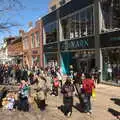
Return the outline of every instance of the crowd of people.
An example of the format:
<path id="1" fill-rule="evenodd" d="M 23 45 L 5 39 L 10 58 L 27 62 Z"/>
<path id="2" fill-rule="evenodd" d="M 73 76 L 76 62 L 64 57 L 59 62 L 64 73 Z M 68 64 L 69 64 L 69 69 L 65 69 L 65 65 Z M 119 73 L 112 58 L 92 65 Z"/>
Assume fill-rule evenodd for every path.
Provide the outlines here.
<path id="1" fill-rule="evenodd" d="M 25 111 L 30 111 L 32 107 L 31 104 L 33 99 L 37 104 L 37 107 L 43 112 L 46 108 L 46 99 L 50 99 L 47 96 L 48 92 L 53 96 L 57 96 L 62 93 L 63 95 L 63 105 L 64 115 L 70 117 L 72 114 L 72 108 L 74 100 L 75 94 L 74 95 L 75 91 L 80 101 L 81 109 L 82 107 L 83 112 L 90 114 L 92 113 L 91 101 L 91 97 L 94 89 L 95 89 L 95 82 L 91 74 L 86 73 L 81 75 L 82 76 L 78 75 L 75 71 L 70 72 L 70 74 L 65 77 L 64 77 L 62 72 L 59 66 L 48 66 L 44 69 L 39 67 L 40 66 L 34 66 L 30 68 L 27 67 L 29 66 L 14 65 L 10 65 L 6 64 L 4 65 L 0 65 L 0 84 L 9 85 L 13 85 L 18 86 L 18 91 L 9 91 L 7 95 L 3 98 L 2 103 L 3 101 L 2 106 L 4 106 L 4 109 L 13 110 L 14 108 L 20 110 L 27 112 Z M 17 93 L 17 98 L 16 96 Z"/>

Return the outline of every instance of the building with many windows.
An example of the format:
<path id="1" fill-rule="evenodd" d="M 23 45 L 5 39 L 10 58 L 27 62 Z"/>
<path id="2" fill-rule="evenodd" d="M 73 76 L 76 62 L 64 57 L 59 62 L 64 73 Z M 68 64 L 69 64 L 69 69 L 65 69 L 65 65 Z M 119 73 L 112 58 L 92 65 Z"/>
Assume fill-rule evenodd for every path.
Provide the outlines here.
<path id="1" fill-rule="evenodd" d="M 43 41 L 42 35 L 43 37 L 42 30 L 43 32 L 42 27 L 42 22 L 41 20 L 37 20 L 36 24 L 35 22 L 35 27 L 30 27 L 28 31 L 27 32 L 21 31 L 22 35 L 23 43 L 23 53 L 24 51 L 23 59 L 23 63 L 28 65 L 29 67 L 33 65 L 41 65 L 39 66 L 43 67 L 43 45 L 42 41 Z"/>
<path id="2" fill-rule="evenodd" d="M 64 5 L 59 7 L 55 10 L 42 18 L 43 22 L 43 36 L 44 52 L 45 64 L 47 64 L 52 61 L 58 61 L 58 63 L 61 67 L 63 71 L 65 74 L 69 74 L 69 66 L 72 65 L 74 66 L 74 70 L 79 72 L 80 73 L 84 72 L 85 74 L 86 72 L 90 73 L 94 67 L 100 69 L 101 73 L 101 80 L 106 82 L 119 83 L 120 73 L 120 58 L 118 57 L 120 53 L 120 39 L 119 41 L 120 35 L 120 13 L 120 1 L 118 0 L 86 0 L 82 1 L 78 0 L 71 0 L 71 1 Z"/>

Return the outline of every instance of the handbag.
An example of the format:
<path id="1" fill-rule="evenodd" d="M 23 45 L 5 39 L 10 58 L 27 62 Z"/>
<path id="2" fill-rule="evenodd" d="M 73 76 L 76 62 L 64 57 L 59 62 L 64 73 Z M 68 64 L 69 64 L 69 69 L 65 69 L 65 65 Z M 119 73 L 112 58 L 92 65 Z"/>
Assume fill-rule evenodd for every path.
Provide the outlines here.
<path id="1" fill-rule="evenodd" d="M 94 87 L 92 90 L 92 98 L 95 99 L 96 97 L 96 92 Z"/>
<path id="2" fill-rule="evenodd" d="M 86 103 L 88 102 L 88 100 L 85 94 L 83 93 L 82 92 L 81 97 L 83 102 Z"/>

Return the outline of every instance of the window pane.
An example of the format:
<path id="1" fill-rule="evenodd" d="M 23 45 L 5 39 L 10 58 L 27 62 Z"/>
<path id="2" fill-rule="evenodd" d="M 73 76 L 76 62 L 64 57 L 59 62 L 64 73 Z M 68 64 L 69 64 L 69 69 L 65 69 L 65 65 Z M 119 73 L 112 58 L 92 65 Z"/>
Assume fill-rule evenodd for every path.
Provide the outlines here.
<path id="1" fill-rule="evenodd" d="M 81 24 L 81 36 L 86 36 L 86 15 L 85 17 L 86 14 L 85 13 L 87 12 L 83 11 L 80 13 L 81 22 L 80 26 Z"/>
<path id="2" fill-rule="evenodd" d="M 79 17 L 80 19 L 79 14 L 76 14 L 76 18 L 75 27 L 76 25 L 75 30 L 75 37 L 79 37 L 80 31 L 80 21 Z"/>
<path id="3" fill-rule="evenodd" d="M 110 29 L 120 28 L 120 0 L 103 0 L 105 1 L 101 0 L 101 4 L 102 18 L 102 22 L 103 20 L 102 24 L 102 28 L 103 32 L 105 32 L 109 30 Z"/>
<path id="4" fill-rule="evenodd" d="M 40 41 L 39 36 L 40 38 L 39 33 L 40 32 L 36 32 L 36 47 L 39 47 L 40 45 Z"/>
<path id="5" fill-rule="evenodd" d="M 34 34 L 31 35 L 32 39 L 32 48 L 36 47 L 35 46 L 34 39 Z"/>
<path id="6" fill-rule="evenodd" d="M 56 22 L 45 26 L 45 30 L 46 38 L 46 43 L 56 42 L 57 40 L 57 23 Z"/>
<path id="7" fill-rule="evenodd" d="M 75 23 L 76 19 L 75 15 L 74 15 L 70 17 L 70 39 L 75 38 Z"/>
<path id="8" fill-rule="evenodd" d="M 87 35 L 89 35 L 93 34 L 94 27 L 93 24 L 93 7 L 91 7 L 87 9 L 87 21 L 86 19 L 87 25 Z"/>
<path id="9" fill-rule="evenodd" d="M 70 33 L 69 35 L 70 31 L 69 33 L 70 27 L 69 28 L 70 24 L 69 26 L 70 22 L 69 24 L 70 19 L 68 17 L 64 19 L 61 21 L 63 35 L 63 39 L 69 39 L 70 37 Z"/>

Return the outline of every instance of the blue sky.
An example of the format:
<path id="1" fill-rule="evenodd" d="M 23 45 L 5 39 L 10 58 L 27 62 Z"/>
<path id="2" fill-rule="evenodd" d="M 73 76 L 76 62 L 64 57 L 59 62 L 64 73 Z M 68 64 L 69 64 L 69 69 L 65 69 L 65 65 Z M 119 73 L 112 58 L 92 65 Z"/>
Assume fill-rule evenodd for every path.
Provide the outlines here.
<path id="1" fill-rule="evenodd" d="M 48 5 L 50 1 L 51 0 L 21 0 L 19 1 L 23 4 L 24 8 L 23 9 L 16 12 L 16 11 L 10 13 L 9 15 L 11 20 L 16 23 L 20 24 L 20 26 L 15 28 L 12 28 L 8 34 L 8 32 L 0 33 L 0 45 L 1 43 L 3 38 L 10 35 L 18 35 L 19 28 L 20 29 L 22 29 L 27 30 L 28 28 L 28 24 L 31 20 L 34 24 L 35 22 L 38 18 L 43 16 L 47 14 L 48 12 Z"/>

